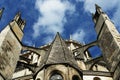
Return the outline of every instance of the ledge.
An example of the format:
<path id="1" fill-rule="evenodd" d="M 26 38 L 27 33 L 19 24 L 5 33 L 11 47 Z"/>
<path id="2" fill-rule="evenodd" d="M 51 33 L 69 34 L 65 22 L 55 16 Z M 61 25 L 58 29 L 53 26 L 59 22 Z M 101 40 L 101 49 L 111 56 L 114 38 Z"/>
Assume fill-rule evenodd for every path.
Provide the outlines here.
<path id="1" fill-rule="evenodd" d="M 89 75 L 98 76 L 111 77 L 113 76 L 113 73 L 112 72 L 108 72 L 96 71 L 83 71 L 83 75 Z"/>

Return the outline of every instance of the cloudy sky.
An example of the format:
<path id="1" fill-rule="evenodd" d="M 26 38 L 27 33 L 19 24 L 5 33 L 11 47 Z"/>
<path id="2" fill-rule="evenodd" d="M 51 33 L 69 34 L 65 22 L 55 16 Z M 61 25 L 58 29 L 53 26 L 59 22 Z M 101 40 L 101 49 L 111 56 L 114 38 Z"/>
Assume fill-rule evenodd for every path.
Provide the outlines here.
<path id="1" fill-rule="evenodd" d="M 92 42 L 96 40 L 96 33 L 94 29 L 94 22 L 93 24 L 91 13 L 94 13 L 95 11 L 95 6 L 93 5 L 97 4 L 102 7 L 103 11 L 105 11 L 108 15 L 112 21 L 116 26 L 116 27 L 120 32 L 120 16 L 120 0 L 78 0 L 0 0 L 0 8 L 4 7 L 5 8 L 2 19 L 1 18 L 0 25 L 0 30 L 2 30 L 14 17 L 16 13 L 20 11 L 22 16 L 22 18 L 26 20 L 26 25 L 24 29 L 24 34 L 23 41 L 22 39 L 23 44 L 31 46 L 36 45 L 34 46 L 38 47 L 42 45 L 47 44 L 52 41 L 57 31 L 58 32 L 62 35 L 62 37 L 65 39 L 69 39 L 71 34 L 72 38 L 72 39 L 76 40 L 81 43 L 86 44 Z M 95 53 L 94 53 L 95 56 L 99 55 Z"/>

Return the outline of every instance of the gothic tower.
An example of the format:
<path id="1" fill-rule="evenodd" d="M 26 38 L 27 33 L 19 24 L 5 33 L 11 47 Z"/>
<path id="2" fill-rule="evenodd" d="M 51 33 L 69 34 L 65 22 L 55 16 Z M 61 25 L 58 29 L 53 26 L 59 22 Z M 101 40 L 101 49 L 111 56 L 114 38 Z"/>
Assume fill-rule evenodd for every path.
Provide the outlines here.
<path id="1" fill-rule="evenodd" d="M 108 66 L 109 69 L 112 73 L 113 71 L 113 79 L 115 80 L 119 80 L 120 78 L 120 35 L 119 33 L 112 22 L 109 18 L 105 12 L 103 12 L 101 8 L 97 5 L 96 6 L 96 11 L 93 17 L 94 22 L 95 24 L 95 28 L 98 35 L 98 43 L 103 53 L 103 57 Z"/>
<path id="2" fill-rule="evenodd" d="M 19 13 L 15 16 L 14 20 L 9 23 L 0 33 L 0 80 L 11 80 L 12 78 L 13 73 L 16 67 L 17 62 L 19 59 L 19 54 L 21 50 L 22 46 L 21 48 L 21 42 L 23 35 L 23 30 L 25 23 L 26 22 L 22 20 L 20 16 L 20 13 Z"/>

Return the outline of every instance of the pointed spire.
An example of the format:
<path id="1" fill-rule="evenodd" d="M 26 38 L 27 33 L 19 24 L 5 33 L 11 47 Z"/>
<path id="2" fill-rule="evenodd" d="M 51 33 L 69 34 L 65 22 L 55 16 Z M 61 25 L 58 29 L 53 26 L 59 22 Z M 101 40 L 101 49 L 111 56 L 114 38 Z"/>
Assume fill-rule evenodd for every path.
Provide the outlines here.
<path id="1" fill-rule="evenodd" d="M 21 15 L 21 12 L 19 12 L 15 15 L 14 20 L 16 20 L 17 21 Z"/>
<path id="2" fill-rule="evenodd" d="M 98 8 L 102 8 L 96 4 L 95 5 L 96 9 Z"/>
<path id="3" fill-rule="evenodd" d="M 3 7 L 1 10 L 0 8 L 0 20 L 1 20 L 4 9 Z"/>
<path id="4" fill-rule="evenodd" d="M 103 12 L 101 8 L 101 7 L 96 4 L 95 3 L 96 10 L 99 14 Z"/>
<path id="5" fill-rule="evenodd" d="M 77 63 L 74 58 L 71 52 L 67 47 L 64 40 L 62 39 L 59 33 L 57 33 L 55 38 L 53 42 L 52 43 L 51 48 L 48 53 L 50 55 L 48 55 L 45 63 L 46 65 L 49 64 L 54 64 L 61 63 L 62 64 L 63 63 L 75 66 L 77 66 Z"/>
<path id="6" fill-rule="evenodd" d="M 101 7 L 96 4 L 95 3 L 96 11 L 94 15 L 92 12 L 92 16 L 94 23 L 96 23 L 99 17 L 102 13 L 104 13 L 101 8 Z"/>

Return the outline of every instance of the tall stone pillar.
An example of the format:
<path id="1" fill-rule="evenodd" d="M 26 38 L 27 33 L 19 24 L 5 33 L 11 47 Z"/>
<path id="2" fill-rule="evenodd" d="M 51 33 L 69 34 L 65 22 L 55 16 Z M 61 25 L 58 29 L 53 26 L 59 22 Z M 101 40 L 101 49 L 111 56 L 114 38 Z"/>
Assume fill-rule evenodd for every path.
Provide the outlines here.
<path id="1" fill-rule="evenodd" d="M 104 60 L 105 60 L 107 64 L 110 71 L 114 73 L 113 75 L 114 79 L 114 80 L 118 80 L 118 79 L 120 76 L 120 35 L 116 28 L 115 27 L 113 23 L 112 23 L 107 15 L 107 14 L 104 13 L 99 6 L 96 5 L 96 12 L 97 13 L 93 14 L 93 19 L 95 23 L 95 28 L 98 35 L 98 37 L 99 45 L 103 53 Z"/>
<path id="2" fill-rule="evenodd" d="M 21 47 L 21 42 L 23 35 L 23 28 L 25 24 L 25 20 L 24 22 L 20 17 L 20 13 L 18 13 L 15 17 L 13 21 L 9 23 L 10 24 L 6 26 L 0 33 L 0 80 L 11 80 L 12 78 L 12 76 L 16 67 L 17 62 L 19 58 L 19 55 L 21 51 L 22 45 Z"/>

